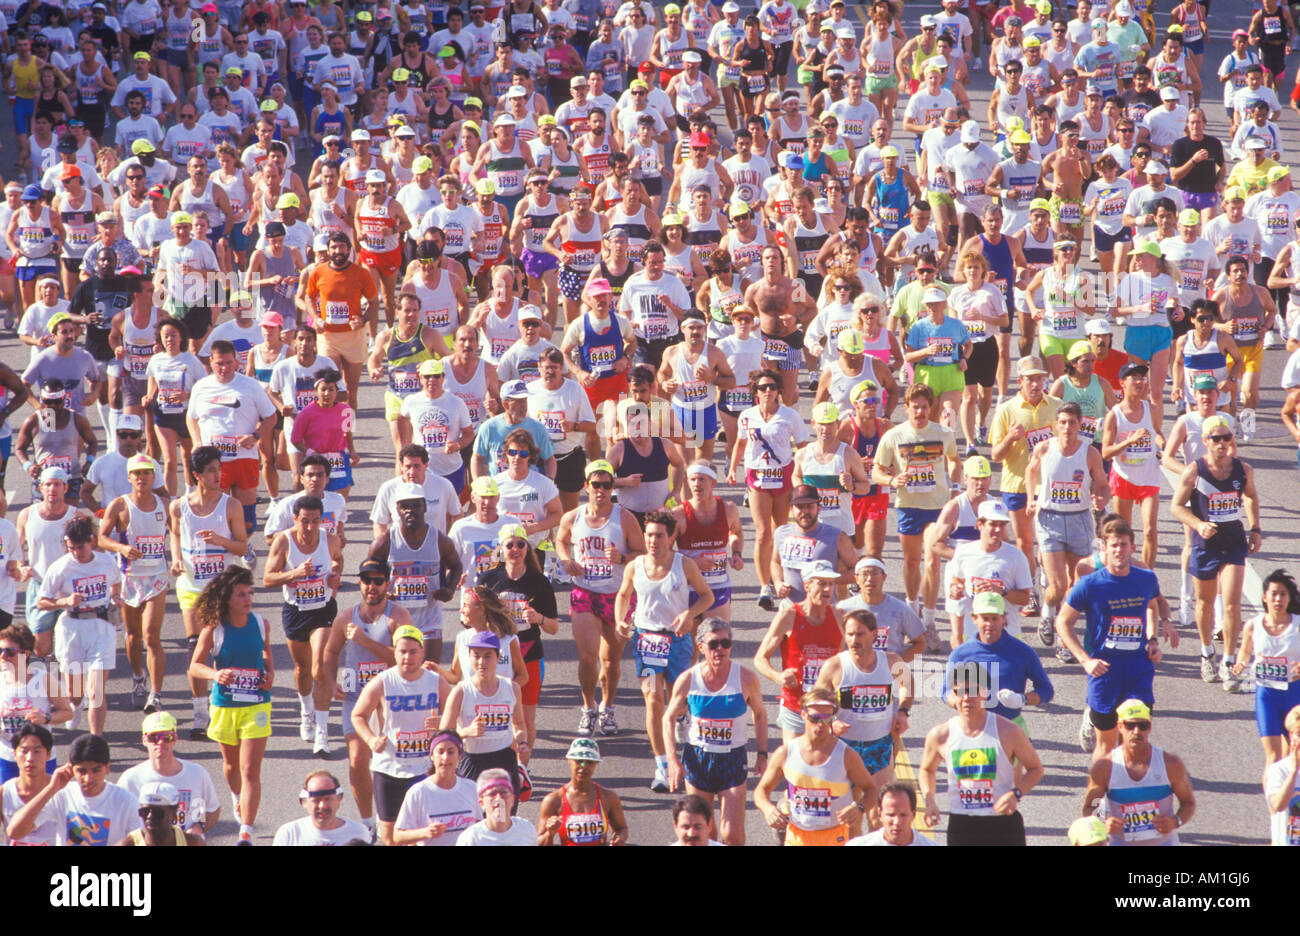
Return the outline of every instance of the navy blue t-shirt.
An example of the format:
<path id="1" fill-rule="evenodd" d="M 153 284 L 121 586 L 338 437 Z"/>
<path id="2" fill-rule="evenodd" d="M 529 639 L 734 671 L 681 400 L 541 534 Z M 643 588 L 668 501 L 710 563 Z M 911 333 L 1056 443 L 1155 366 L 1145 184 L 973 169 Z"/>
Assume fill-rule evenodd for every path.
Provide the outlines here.
<path id="1" fill-rule="evenodd" d="M 1116 576 L 1103 568 L 1078 580 L 1066 597 L 1066 603 L 1086 618 L 1084 647 L 1091 656 L 1108 661 L 1146 655 L 1146 611 L 1148 604 L 1160 594 L 1157 577 L 1149 570 L 1130 566 L 1128 575 Z"/>

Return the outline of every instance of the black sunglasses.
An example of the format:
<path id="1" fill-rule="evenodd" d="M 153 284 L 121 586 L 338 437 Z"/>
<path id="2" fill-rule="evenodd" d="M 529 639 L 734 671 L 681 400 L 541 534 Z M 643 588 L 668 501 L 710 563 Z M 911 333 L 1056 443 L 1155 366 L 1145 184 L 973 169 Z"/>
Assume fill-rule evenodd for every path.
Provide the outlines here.
<path id="1" fill-rule="evenodd" d="M 706 643 L 707 648 L 711 650 L 726 649 L 730 649 L 732 646 L 732 641 L 729 637 L 723 639 L 711 640 Z"/>
<path id="2" fill-rule="evenodd" d="M 1149 731 L 1151 728 L 1151 722 L 1147 720 L 1139 720 L 1137 721 L 1123 721 L 1125 729 L 1132 730 Z"/>
<path id="3" fill-rule="evenodd" d="M 598 490 L 611 490 L 614 485 L 612 481 L 593 481 L 588 482 L 589 486 Z"/>
<path id="4" fill-rule="evenodd" d="M 377 585 L 384 584 L 387 580 L 381 576 L 361 576 L 359 581 L 363 584 L 370 585 Z"/>

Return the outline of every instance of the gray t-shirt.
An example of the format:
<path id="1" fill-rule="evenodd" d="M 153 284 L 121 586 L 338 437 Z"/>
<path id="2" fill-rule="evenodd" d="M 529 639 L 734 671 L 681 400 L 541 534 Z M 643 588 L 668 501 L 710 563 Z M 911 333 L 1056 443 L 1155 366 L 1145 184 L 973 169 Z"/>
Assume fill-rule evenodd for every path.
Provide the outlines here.
<path id="1" fill-rule="evenodd" d="M 778 528 L 774 535 L 774 549 L 781 562 L 785 582 L 792 588 L 787 600 L 791 602 L 802 601 L 807 597 L 802 575 L 803 569 L 810 563 L 817 560 L 825 560 L 838 569 L 838 539 L 841 534 L 840 528 L 819 522 L 808 533 L 801 529 L 795 522 L 791 521 Z"/>
<path id="2" fill-rule="evenodd" d="M 901 655 L 909 644 L 924 633 L 925 628 L 919 616 L 903 601 L 887 594 L 879 605 L 871 606 L 860 594 L 836 603 L 836 609 L 846 615 L 851 611 L 866 610 L 874 613 L 877 623 L 877 634 L 874 648 Z"/>
<path id="3" fill-rule="evenodd" d="M 38 391 L 40 384 L 47 379 L 63 380 L 67 393 L 67 406 L 71 412 L 83 413 L 86 381 L 96 379 L 97 365 L 93 357 L 82 348 L 74 348 L 68 356 L 60 356 L 55 347 L 49 347 L 37 354 L 22 376 L 23 382 Z"/>

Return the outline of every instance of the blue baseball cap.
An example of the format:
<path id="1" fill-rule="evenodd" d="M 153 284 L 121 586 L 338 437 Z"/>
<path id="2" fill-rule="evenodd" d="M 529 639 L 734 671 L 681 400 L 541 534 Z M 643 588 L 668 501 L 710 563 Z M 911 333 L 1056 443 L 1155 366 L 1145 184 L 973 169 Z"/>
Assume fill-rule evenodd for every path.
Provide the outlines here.
<path id="1" fill-rule="evenodd" d="M 24 188 L 22 195 L 22 201 L 40 201 L 43 197 L 43 191 L 40 185 L 36 184 L 30 184 Z"/>

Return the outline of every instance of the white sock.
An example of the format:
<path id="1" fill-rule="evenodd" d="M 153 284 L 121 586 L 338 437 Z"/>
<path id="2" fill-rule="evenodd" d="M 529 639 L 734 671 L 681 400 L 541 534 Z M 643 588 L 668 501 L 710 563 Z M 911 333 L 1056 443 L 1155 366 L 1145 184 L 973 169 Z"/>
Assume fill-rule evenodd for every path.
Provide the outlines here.
<path id="1" fill-rule="evenodd" d="M 921 615 L 923 623 L 928 627 L 936 622 L 935 621 L 937 611 L 933 608 L 924 608 Z"/>
<path id="2" fill-rule="evenodd" d="M 300 707 L 301 713 L 305 716 L 312 715 L 314 712 L 313 696 L 309 694 L 307 695 L 299 695 Z"/>
<path id="3" fill-rule="evenodd" d="M 109 410 L 107 405 L 96 401 L 95 406 L 99 419 L 107 434 L 110 446 L 110 450 L 115 450 L 114 437 L 112 422 L 109 416 Z"/>
<path id="4" fill-rule="evenodd" d="M 123 410 L 116 408 L 110 408 L 109 412 L 110 426 L 111 424 L 110 438 L 115 440 L 117 425 L 123 414 Z"/>
<path id="5" fill-rule="evenodd" d="M 1213 644 L 1201 646 L 1201 655 L 1206 658 L 1212 658 L 1215 652 L 1214 649 Z"/>
<path id="6" fill-rule="evenodd" d="M 196 715 L 206 714 L 208 712 L 209 700 L 207 696 L 192 697 L 193 712 Z"/>
<path id="7" fill-rule="evenodd" d="M 315 727 L 319 730 L 328 730 L 329 711 L 315 710 Z"/>
<path id="8" fill-rule="evenodd" d="M 231 795 L 234 809 L 233 811 L 233 815 L 238 816 L 240 809 L 240 794 L 232 792 Z"/>
<path id="9" fill-rule="evenodd" d="M 361 823 L 369 830 L 373 832 L 376 827 L 376 822 L 374 816 L 365 816 L 360 818 Z"/>
<path id="10" fill-rule="evenodd" d="M 248 824 L 241 824 L 240 827 L 239 834 L 240 838 L 247 838 L 251 839 L 253 834 L 253 826 Z"/>

